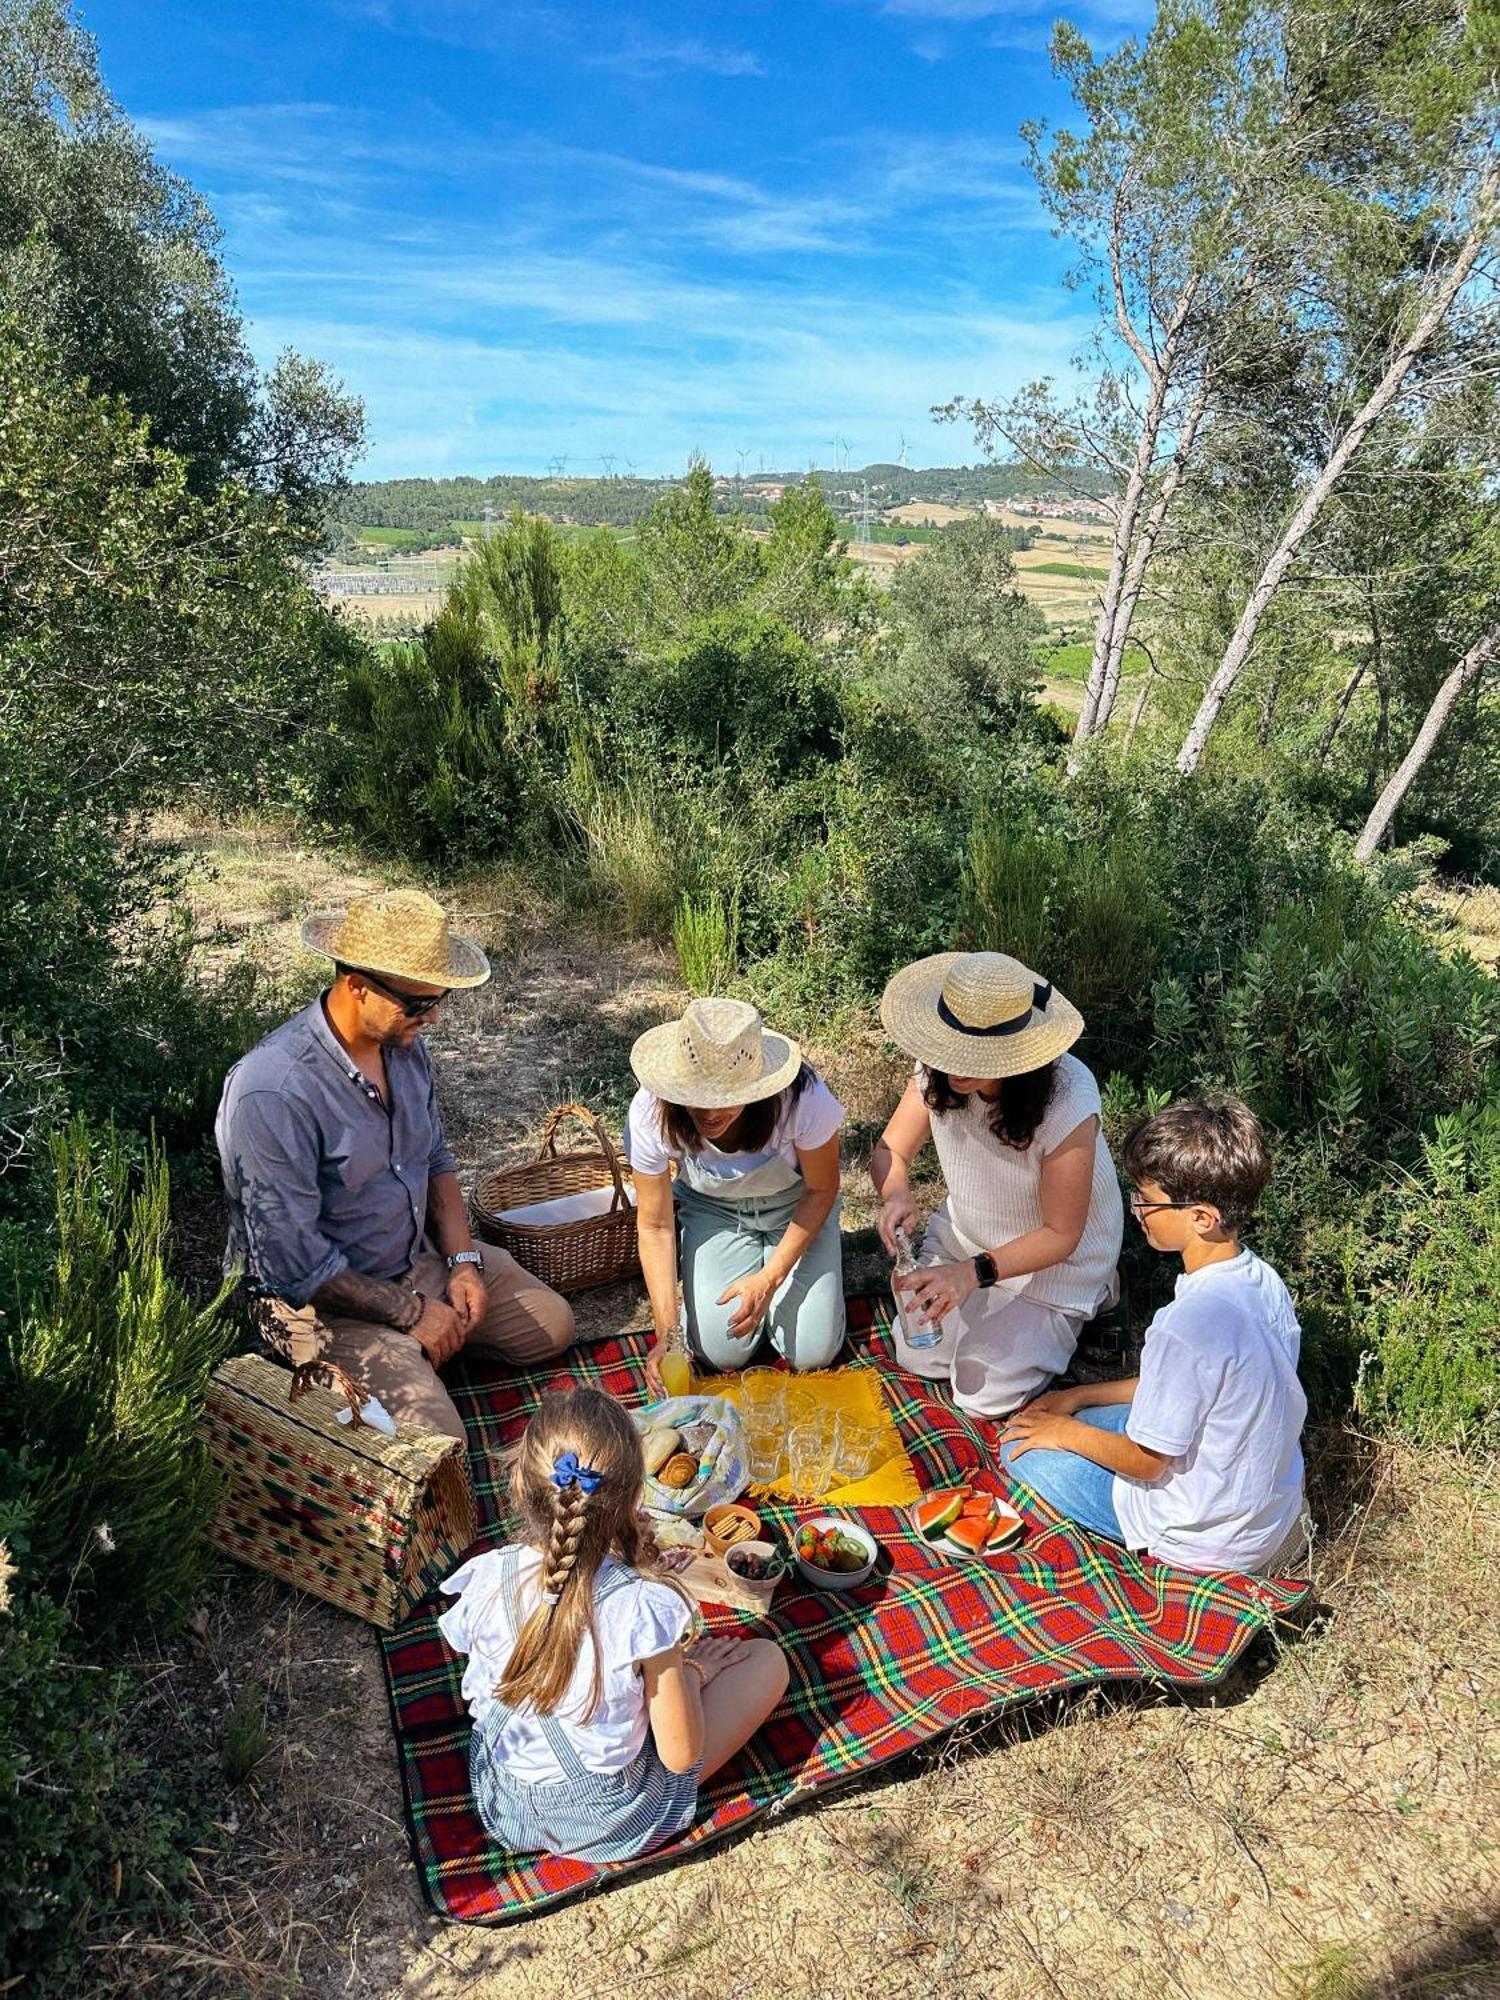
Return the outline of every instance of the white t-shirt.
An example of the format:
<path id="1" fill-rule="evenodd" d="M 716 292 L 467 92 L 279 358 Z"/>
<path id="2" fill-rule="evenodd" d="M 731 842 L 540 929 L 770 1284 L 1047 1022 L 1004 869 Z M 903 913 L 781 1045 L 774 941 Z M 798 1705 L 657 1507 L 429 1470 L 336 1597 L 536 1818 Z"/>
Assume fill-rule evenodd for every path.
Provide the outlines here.
<path id="1" fill-rule="evenodd" d="M 567 1692 L 555 1715 L 586 1768 L 601 1773 L 625 1769 L 641 1754 L 648 1728 L 644 1686 L 637 1664 L 671 1649 L 685 1638 L 693 1618 L 690 1606 L 677 1592 L 664 1584 L 641 1576 L 598 1602 L 596 1589 L 595 1621 L 603 1663 L 600 1706 L 587 1721 L 582 1719 L 591 1690 L 595 1652 L 586 1636 Z M 469 1655 L 460 1688 L 476 1724 L 495 1706 L 495 1690 L 512 1653 L 503 1606 L 502 1551 L 490 1551 L 462 1565 L 441 1587 L 458 1601 L 440 1616 L 437 1626 L 453 1652 Z M 564 1775 L 546 1740 L 540 1717 L 526 1712 L 511 1714 L 495 1744 L 513 1777 L 532 1783 L 555 1781 Z M 523 1624 L 536 1605 L 541 1553 L 526 1547 L 520 1555 L 519 1623 Z M 610 1557 L 601 1570 L 601 1578 L 616 1566 Z"/>
<path id="2" fill-rule="evenodd" d="M 707 1141 L 693 1155 L 694 1181 L 707 1191 L 720 1182 L 726 1195 L 733 1195 L 735 1185 L 779 1156 L 788 1167 L 798 1171 L 798 1151 L 813 1151 L 834 1137 L 844 1125 L 844 1108 L 821 1078 L 815 1078 L 790 1105 L 785 1106 L 767 1146 L 757 1152 L 725 1152 Z M 660 1099 L 642 1086 L 632 1101 L 627 1120 L 626 1151 L 636 1173 L 663 1174 L 683 1159 L 682 1150 L 668 1144 L 660 1123 Z"/>
<path id="3" fill-rule="evenodd" d="M 1247 1249 L 1235 1257 L 1178 1277 L 1174 1299 L 1157 1313 L 1147 1331 L 1137 1387 L 1125 1429 L 1130 1439 L 1172 1460 L 1155 1483 L 1115 1477 L 1112 1496 L 1127 1545 L 1192 1570 L 1254 1570 L 1276 1553 L 1298 1522 L 1303 1502 L 1303 1463 L 1299 1439 L 1308 1406 L 1296 1372 L 1301 1334 L 1290 1296 L 1278 1273 Z"/>

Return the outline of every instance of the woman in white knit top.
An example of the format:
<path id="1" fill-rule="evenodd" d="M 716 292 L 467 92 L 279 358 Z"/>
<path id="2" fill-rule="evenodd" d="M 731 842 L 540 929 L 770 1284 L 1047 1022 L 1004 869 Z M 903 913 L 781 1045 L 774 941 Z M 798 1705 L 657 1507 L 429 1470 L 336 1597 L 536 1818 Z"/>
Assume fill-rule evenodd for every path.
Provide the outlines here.
<path id="1" fill-rule="evenodd" d="M 882 1020 L 894 1040 L 917 1059 L 917 1068 L 871 1160 L 882 1239 L 895 1256 L 897 1231 L 914 1232 L 920 1219 L 909 1181 L 911 1164 L 930 1139 L 938 1150 L 947 1196 L 928 1224 L 916 1273 L 899 1281 L 904 1302 L 944 1331 L 938 1346 L 913 1348 L 897 1328 L 898 1359 L 914 1373 L 951 1377 L 958 1406 L 990 1417 L 1007 1414 L 1044 1388 L 1070 1361 L 1080 1328 L 1112 1294 L 1123 1233 L 1123 1208 L 1117 1179 L 1101 1129 L 1099 1090 L 1090 1069 L 1067 1051 L 1084 1028 L 1078 1009 L 1018 961 L 998 953 L 944 953 L 909 966 L 891 980 L 882 1003 Z"/>

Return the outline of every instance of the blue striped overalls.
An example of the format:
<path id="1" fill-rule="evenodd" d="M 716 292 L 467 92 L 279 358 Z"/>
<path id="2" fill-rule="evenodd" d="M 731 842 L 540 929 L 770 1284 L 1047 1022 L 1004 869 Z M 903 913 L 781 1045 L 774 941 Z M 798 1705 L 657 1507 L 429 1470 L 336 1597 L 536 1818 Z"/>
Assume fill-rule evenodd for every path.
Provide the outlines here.
<path id="1" fill-rule="evenodd" d="M 531 1782 L 513 1778 L 505 1767 L 497 1740 L 513 1710 L 496 1700 L 470 1737 L 470 1778 L 480 1816 L 492 1838 L 516 1853 L 544 1852 L 594 1862 L 627 1860 L 669 1839 L 691 1823 L 697 1802 L 698 1770 L 674 1774 L 663 1765 L 650 1734 L 634 1763 L 619 1772 L 591 1772 L 582 1762 L 556 1716 L 538 1717 L 549 1748 L 565 1775 L 557 1781 Z M 503 1588 L 497 1594 L 506 1619 L 506 1637 L 512 1650 L 519 1632 L 519 1550 L 505 1550 Z M 634 1572 L 616 1563 L 595 1583 L 595 1606 L 637 1579 Z"/>

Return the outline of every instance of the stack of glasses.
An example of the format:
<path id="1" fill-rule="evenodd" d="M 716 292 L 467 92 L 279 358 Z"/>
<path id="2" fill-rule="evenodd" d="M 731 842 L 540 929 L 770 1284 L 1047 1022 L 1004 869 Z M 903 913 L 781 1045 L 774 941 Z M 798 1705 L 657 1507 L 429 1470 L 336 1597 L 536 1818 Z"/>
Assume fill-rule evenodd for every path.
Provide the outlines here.
<path id="1" fill-rule="evenodd" d="M 888 1442 L 881 1428 L 820 1406 L 816 1394 L 790 1374 L 767 1368 L 755 1368 L 744 1372 L 737 1399 L 746 1437 L 748 1473 L 753 1484 L 766 1488 L 782 1481 L 800 1498 L 815 1499 L 867 1476 L 882 1459 Z"/>

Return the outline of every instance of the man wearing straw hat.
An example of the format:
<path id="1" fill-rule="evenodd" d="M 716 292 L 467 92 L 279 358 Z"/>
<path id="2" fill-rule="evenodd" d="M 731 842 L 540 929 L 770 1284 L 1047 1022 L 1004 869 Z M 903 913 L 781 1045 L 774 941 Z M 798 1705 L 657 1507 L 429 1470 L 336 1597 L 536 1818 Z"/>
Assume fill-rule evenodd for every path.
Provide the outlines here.
<path id="1" fill-rule="evenodd" d="M 243 1265 L 267 1341 L 294 1365 L 320 1358 L 337 1364 L 375 1395 L 397 1421 L 463 1439 L 464 1427 L 437 1371 L 466 1345 L 528 1365 L 556 1356 L 573 1343 L 575 1322 L 568 1304 L 497 1247 L 476 1247 L 437 1106 L 429 1057 L 421 1036 L 450 991 L 480 987 L 491 974 L 477 944 L 451 933 L 443 909 L 420 891 L 394 890 L 359 897 L 345 911 L 311 917 L 302 926 L 303 942 L 334 962 L 334 981 L 318 998 L 258 1044 L 228 1073 L 215 1128 L 230 1219 L 226 1267 Z"/>

